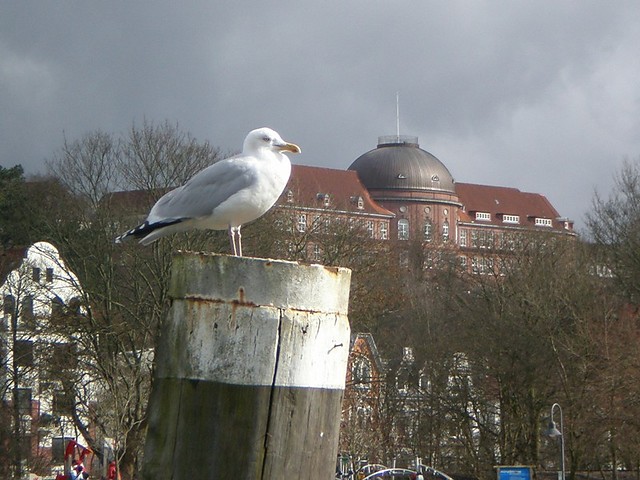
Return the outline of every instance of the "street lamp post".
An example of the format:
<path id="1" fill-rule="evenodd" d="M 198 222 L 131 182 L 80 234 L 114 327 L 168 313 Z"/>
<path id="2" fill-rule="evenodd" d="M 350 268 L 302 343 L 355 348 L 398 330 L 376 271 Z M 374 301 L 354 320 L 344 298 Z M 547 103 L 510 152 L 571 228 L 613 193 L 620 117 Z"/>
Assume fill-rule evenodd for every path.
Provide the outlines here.
<path id="1" fill-rule="evenodd" d="M 554 403 L 551 408 L 551 412 L 548 430 L 546 432 L 547 436 L 554 438 L 560 437 L 561 443 L 561 476 L 560 480 L 566 480 L 565 465 L 565 443 L 563 427 L 563 419 L 562 408 L 558 403 Z M 560 413 L 560 430 L 558 430 L 554 421 L 554 411 L 556 406 Z"/>

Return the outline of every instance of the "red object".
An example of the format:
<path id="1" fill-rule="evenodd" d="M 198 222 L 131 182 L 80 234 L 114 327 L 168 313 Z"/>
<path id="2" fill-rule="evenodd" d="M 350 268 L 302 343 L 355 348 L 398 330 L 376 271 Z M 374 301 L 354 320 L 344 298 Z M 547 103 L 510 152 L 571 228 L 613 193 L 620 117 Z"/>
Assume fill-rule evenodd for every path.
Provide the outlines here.
<path id="1" fill-rule="evenodd" d="M 116 475 L 117 471 L 115 462 L 111 462 L 108 467 L 108 471 L 107 480 L 116 480 Z"/>
<path id="2" fill-rule="evenodd" d="M 68 443 L 65 450 L 65 458 L 70 456 L 74 456 L 74 452 L 75 446 L 78 444 L 73 440 L 72 440 L 68 442 Z"/>
<path id="3" fill-rule="evenodd" d="M 76 448 L 79 449 L 79 455 L 77 460 L 77 464 L 82 466 L 85 457 L 93 452 L 90 448 L 82 446 L 75 441 L 74 440 L 70 440 L 67 445 L 65 451 L 65 464 L 70 457 L 72 460 L 76 460 Z M 56 480 L 65 480 L 67 479 L 66 475 L 59 479 L 57 477 Z M 84 467 L 81 469 L 84 470 Z"/>

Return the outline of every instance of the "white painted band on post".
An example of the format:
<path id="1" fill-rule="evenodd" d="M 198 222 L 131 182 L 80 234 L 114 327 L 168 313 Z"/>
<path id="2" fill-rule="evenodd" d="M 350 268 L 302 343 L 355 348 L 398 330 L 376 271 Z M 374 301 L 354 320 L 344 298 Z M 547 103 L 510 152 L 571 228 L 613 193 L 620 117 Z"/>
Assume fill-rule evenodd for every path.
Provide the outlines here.
<path id="1" fill-rule="evenodd" d="M 328 268 L 317 265 L 301 265 L 291 262 L 222 256 L 189 254 L 176 257 L 177 262 L 186 262 L 173 270 L 182 274 L 171 281 L 174 300 L 163 334 L 166 351 L 170 352 L 171 361 L 158 361 L 156 377 L 200 380 L 236 385 L 335 389 L 344 390 L 350 331 L 347 317 L 350 271 L 342 268 Z"/>
<path id="2" fill-rule="evenodd" d="M 171 290 L 173 298 L 188 298 L 218 301 L 259 306 L 271 306 L 280 308 L 342 314 L 347 315 L 348 311 L 351 271 L 341 267 L 329 267 L 314 264 L 304 265 L 290 261 L 198 253 L 181 253 L 174 257 L 172 272 Z"/>

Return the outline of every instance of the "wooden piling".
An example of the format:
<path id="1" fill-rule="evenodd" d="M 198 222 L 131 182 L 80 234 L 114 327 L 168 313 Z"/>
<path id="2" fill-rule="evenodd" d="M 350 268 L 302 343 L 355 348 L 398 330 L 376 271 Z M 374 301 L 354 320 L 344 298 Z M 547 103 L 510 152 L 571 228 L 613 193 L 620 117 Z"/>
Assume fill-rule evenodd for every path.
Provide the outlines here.
<path id="1" fill-rule="evenodd" d="M 170 289 L 173 302 L 157 351 L 155 378 L 149 408 L 149 423 L 143 463 L 143 479 L 208 479 L 329 479 L 334 475 L 350 334 L 347 314 L 351 270 L 275 260 L 190 253 L 179 253 L 174 259 Z"/>

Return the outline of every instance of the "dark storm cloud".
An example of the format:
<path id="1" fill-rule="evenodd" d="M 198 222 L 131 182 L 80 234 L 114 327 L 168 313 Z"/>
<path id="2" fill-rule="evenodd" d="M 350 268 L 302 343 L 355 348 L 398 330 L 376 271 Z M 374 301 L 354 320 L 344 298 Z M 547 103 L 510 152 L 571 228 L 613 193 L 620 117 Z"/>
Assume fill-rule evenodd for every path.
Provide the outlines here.
<path id="1" fill-rule="evenodd" d="M 512 186 L 545 194 L 562 214 L 580 221 L 589 204 L 594 186 L 606 193 L 623 158 L 639 158 L 640 67 L 636 47 L 640 42 L 640 5 L 635 2 L 480 1 L 328 2 L 290 1 L 264 5 L 248 1 L 222 2 L 5 2 L 0 20 L 0 162 L 5 166 L 20 163 L 30 172 L 37 172 L 63 141 L 93 130 L 118 133 L 143 120 L 179 122 L 181 128 L 226 149 L 237 150 L 248 130 L 267 124 L 304 148 L 297 162 L 345 169 L 356 157 L 375 146 L 378 135 L 396 133 L 396 92 L 400 93 L 401 133 L 420 136 L 421 146 L 441 159 L 459 181 Z"/>

